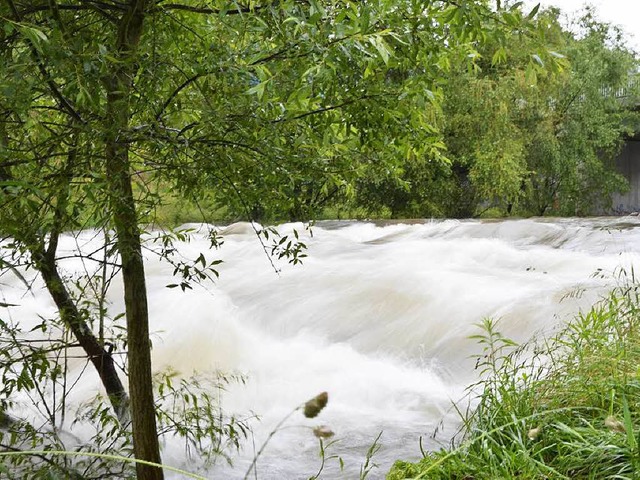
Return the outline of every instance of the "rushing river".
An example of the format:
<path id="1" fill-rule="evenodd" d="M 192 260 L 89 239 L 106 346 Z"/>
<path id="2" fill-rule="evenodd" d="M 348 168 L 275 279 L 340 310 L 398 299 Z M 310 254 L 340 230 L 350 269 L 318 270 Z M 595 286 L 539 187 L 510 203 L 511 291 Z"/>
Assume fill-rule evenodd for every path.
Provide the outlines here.
<path id="1" fill-rule="evenodd" d="M 381 431 L 380 450 L 372 460 L 379 465 L 367 478 L 382 478 L 395 458 L 419 459 L 419 437 L 428 448 L 438 445 L 428 437 L 443 419 L 438 438 L 445 442 L 458 426 L 450 405 L 463 396 L 465 387 L 476 379 L 472 357 L 480 348 L 469 336 L 481 333 L 477 325 L 485 317 L 497 318 L 500 332 L 517 341 L 525 341 L 535 335 L 548 334 L 577 311 L 587 308 L 618 281 L 620 269 L 640 265 L 640 220 L 634 217 L 615 218 L 484 221 L 448 221 L 407 223 L 321 222 L 313 227 L 311 236 L 299 225 L 280 225 L 283 235 L 297 227 L 309 251 L 303 265 L 295 266 L 276 260 L 277 274 L 248 223 L 219 228 L 225 242 L 219 250 L 209 251 L 204 229 L 179 246 L 181 254 L 195 258 L 203 251 L 209 259 L 223 259 L 216 284 L 185 291 L 164 287 L 173 282 L 171 267 L 150 254 L 146 263 L 156 370 L 171 367 L 181 373 L 221 371 L 244 374 L 247 384 L 231 384 L 221 398 L 225 410 L 242 415 L 257 414 L 261 421 L 251 421 L 253 433 L 231 468 L 223 462 L 204 472 L 196 461 L 186 460 L 182 444 L 165 443 L 163 455 L 165 463 L 203 473 L 210 478 L 242 478 L 252 458 L 273 427 L 294 408 L 324 390 L 329 393 L 329 405 L 316 419 L 306 419 L 297 411 L 271 440 L 257 463 L 259 479 L 303 479 L 315 474 L 320 464 L 318 442 L 311 428 L 323 424 L 336 433 L 325 456 L 339 455 L 344 461 L 344 471 L 339 471 L 337 459 L 328 459 L 322 478 L 357 478 L 369 446 Z M 22 296 L 20 282 L 6 280 L 1 286 L 3 301 L 22 305 L 11 314 L 23 318 L 54 314 L 51 299 L 36 285 L 35 296 Z M 59 255 L 70 253 L 79 244 L 86 252 L 102 242 L 93 231 L 65 238 Z M 71 398 L 78 402 L 94 394 L 100 386 L 92 372 L 87 374 Z M 122 312 L 121 285 L 115 282 L 110 295 L 112 313 Z M 83 269 L 79 260 L 63 260 L 61 266 L 69 272 Z"/>

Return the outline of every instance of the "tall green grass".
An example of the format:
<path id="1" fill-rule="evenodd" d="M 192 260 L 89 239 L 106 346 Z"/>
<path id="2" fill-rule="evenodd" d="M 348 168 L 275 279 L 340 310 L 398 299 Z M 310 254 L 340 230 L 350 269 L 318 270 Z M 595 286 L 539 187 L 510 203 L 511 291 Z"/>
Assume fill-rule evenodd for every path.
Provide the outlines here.
<path id="1" fill-rule="evenodd" d="M 460 411 L 462 422 L 460 433 L 449 448 L 426 454 L 418 463 L 397 461 L 387 476 L 388 480 L 413 479 L 619 479 L 640 479 L 639 423 L 640 419 L 640 285 L 634 283 L 616 289 L 587 313 L 579 315 L 552 338 L 518 346 L 497 332 L 495 321 L 486 320 L 481 324 L 482 333 L 474 338 L 483 346 L 483 353 L 476 359 L 481 380 L 469 388 L 470 407 Z"/>

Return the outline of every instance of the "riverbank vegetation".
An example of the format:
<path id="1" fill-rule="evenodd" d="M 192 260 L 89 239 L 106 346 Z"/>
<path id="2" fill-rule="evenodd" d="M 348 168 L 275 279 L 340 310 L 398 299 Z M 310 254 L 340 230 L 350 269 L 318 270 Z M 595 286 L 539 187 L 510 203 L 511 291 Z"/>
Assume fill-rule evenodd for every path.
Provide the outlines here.
<path id="1" fill-rule="evenodd" d="M 479 50 L 479 59 L 471 72 L 451 59 L 451 70 L 439 90 L 442 97 L 442 107 L 436 122 L 442 132 L 448 164 L 437 167 L 424 158 L 406 163 L 399 180 L 375 175 L 359 181 L 355 203 L 361 206 L 376 207 L 392 216 L 465 218 L 479 215 L 491 208 L 493 215 L 583 215 L 608 209 L 612 193 L 625 190 L 625 179 L 615 170 L 614 159 L 621 147 L 624 136 L 632 134 L 639 117 L 626 107 L 637 97 L 629 74 L 636 69 L 637 61 L 615 30 L 586 14 L 573 28 L 582 32 L 580 37 L 570 33 L 560 25 L 557 11 L 552 10 L 541 13 L 536 20 L 552 53 L 564 56 L 565 68 L 558 72 L 532 69 L 527 62 L 531 46 L 528 39 L 517 34 L 509 35 L 509 56 L 502 45 L 489 43 Z"/>
<path id="2" fill-rule="evenodd" d="M 242 203 L 231 203 L 215 192 L 207 198 L 209 217 L 216 221 L 234 221 L 250 218 L 262 222 L 344 218 L 464 218 L 480 216 L 586 215 L 611 211 L 611 195 L 628 189 L 627 180 L 616 170 L 614 161 L 626 138 L 634 136 L 640 122 L 639 112 L 630 107 L 637 103 L 639 90 L 635 75 L 639 61 L 616 28 L 601 22 L 589 10 L 570 27 L 561 25 L 559 10 L 540 11 L 532 20 L 538 30 L 544 32 L 545 48 L 555 63 L 548 66 L 535 52 L 539 41 L 514 29 L 504 32 L 471 52 L 462 50 L 444 53 L 438 57 L 439 78 L 430 86 L 429 99 L 415 104 L 427 121 L 427 136 L 433 148 L 403 152 L 376 142 L 373 150 L 352 150 L 348 176 L 331 183 L 308 176 L 295 186 L 284 203 L 270 204 L 259 196 L 251 197 L 251 209 Z M 201 211 L 181 197 L 159 205 L 161 219 L 176 222 L 195 221 L 202 218 Z M 399 145 L 400 139 L 396 139 L 390 145 Z"/>
<path id="3" fill-rule="evenodd" d="M 588 312 L 579 315 L 552 337 L 518 346 L 499 334 L 499 324 L 486 319 L 477 338 L 484 350 L 477 360 L 477 368 L 483 379 L 468 389 L 473 407 L 462 411 L 463 424 L 460 433 L 448 448 L 428 454 L 418 463 L 398 461 L 387 476 L 388 480 L 415 479 L 469 480 L 550 478 L 555 479 L 636 479 L 640 470 L 640 432 L 637 427 L 640 416 L 640 386 L 638 366 L 640 362 L 640 285 L 634 283 L 616 289 Z"/>

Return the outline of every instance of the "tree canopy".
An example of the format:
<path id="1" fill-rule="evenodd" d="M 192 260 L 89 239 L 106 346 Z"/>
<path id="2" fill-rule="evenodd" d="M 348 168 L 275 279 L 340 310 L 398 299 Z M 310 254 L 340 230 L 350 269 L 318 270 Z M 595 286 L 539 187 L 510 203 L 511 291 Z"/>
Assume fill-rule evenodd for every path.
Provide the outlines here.
<path id="1" fill-rule="evenodd" d="M 491 207 L 499 207 L 498 212 L 525 215 L 584 215 L 607 208 L 612 193 L 626 189 L 626 180 L 615 171 L 613 160 L 637 121 L 637 112 L 632 107 L 637 97 L 634 77 L 638 59 L 624 45 L 624 40 L 614 28 L 598 21 L 588 11 L 579 23 L 581 35 L 573 34 L 559 23 L 559 10 L 539 12 L 535 19 L 536 27 L 543 32 L 549 53 L 556 61 L 550 65 L 534 52 L 533 38 L 512 31 L 505 42 L 488 41 L 477 51 L 477 60 L 471 64 L 450 59 L 451 69 L 440 84 L 442 107 L 434 122 L 442 133 L 448 165 L 436 164 L 427 157 L 406 165 L 400 180 L 374 176 L 362 184 L 362 204 L 375 208 L 387 208 L 392 216 L 426 216 L 471 217 Z M 623 92 L 626 97 L 620 98 L 615 92 Z"/>

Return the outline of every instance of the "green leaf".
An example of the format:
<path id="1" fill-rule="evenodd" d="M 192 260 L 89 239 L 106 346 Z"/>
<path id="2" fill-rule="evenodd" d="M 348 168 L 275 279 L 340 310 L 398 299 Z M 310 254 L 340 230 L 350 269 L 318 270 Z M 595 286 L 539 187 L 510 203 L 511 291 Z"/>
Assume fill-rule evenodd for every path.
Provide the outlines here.
<path id="1" fill-rule="evenodd" d="M 526 67 L 525 74 L 525 79 L 528 85 L 531 86 L 535 86 L 537 83 L 537 73 L 534 67 L 530 64 Z"/>
<path id="2" fill-rule="evenodd" d="M 638 445 L 637 440 L 634 434 L 634 426 L 630 411 L 629 405 L 627 399 L 623 394 L 622 399 L 625 430 L 627 439 L 627 443 L 631 451 L 637 454 Z"/>
<path id="3" fill-rule="evenodd" d="M 265 92 L 265 88 L 269 81 L 268 79 L 267 81 L 261 82 L 254 86 L 250 88 L 245 92 L 247 95 L 251 95 L 255 94 L 260 101 L 263 97 Z"/>
<path id="4" fill-rule="evenodd" d="M 369 40 L 377 50 L 385 64 L 388 64 L 391 54 L 390 50 L 384 39 L 381 35 L 375 35 L 371 37 L 370 36 Z"/>
<path id="5" fill-rule="evenodd" d="M 48 42 L 48 37 L 44 32 L 39 29 L 32 26 L 21 23 L 15 22 L 11 22 L 20 33 L 24 36 L 28 38 L 35 47 L 39 49 L 42 42 Z"/>
<path id="6" fill-rule="evenodd" d="M 317 0 L 309 0 L 310 8 L 310 21 L 314 22 L 318 20 L 323 17 L 326 13 L 323 7 L 319 4 Z"/>
<path id="7" fill-rule="evenodd" d="M 536 63 L 542 67 L 544 67 L 545 66 L 543 61 L 540 56 L 536 54 L 532 54 L 531 57 Z"/>
<path id="8" fill-rule="evenodd" d="M 443 23 L 447 24 L 452 22 L 454 18 L 458 13 L 460 9 L 459 7 L 455 6 L 450 6 L 443 12 L 442 19 Z"/>
<path id="9" fill-rule="evenodd" d="M 515 27 L 519 26 L 520 21 L 517 15 L 514 14 L 509 12 L 504 12 L 503 17 L 504 21 L 511 27 Z"/>
<path id="10" fill-rule="evenodd" d="M 492 65 L 497 65 L 506 61 L 507 57 L 507 53 L 504 47 L 499 47 L 495 52 L 492 57 L 491 61 Z"/>
<path id="11" fill-rule="evenodd" d="M 367 5 L 363 3 L 361 7 L 360 14 L 360 32 L 365 33 L 369 30 L 370 24 L 370 10 Z"/>

